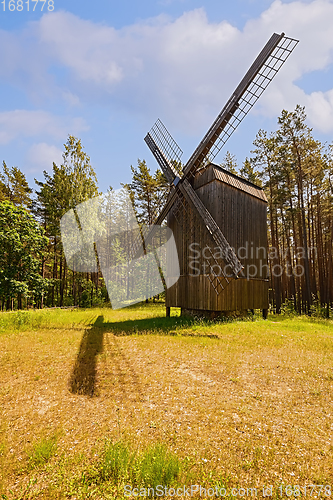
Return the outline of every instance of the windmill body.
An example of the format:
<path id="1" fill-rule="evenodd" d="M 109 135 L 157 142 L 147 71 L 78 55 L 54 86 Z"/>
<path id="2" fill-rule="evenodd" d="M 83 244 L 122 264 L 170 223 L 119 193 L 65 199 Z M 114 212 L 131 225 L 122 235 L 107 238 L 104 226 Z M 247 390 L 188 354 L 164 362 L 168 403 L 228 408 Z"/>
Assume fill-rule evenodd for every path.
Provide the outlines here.
<path id="1" fill-rule="evenodd" d="M 296 46 L 298 41 L 281 34 L 274 33 L 261 51 L 192 155 L 179 173 L 181 150 L 159 119 L 144 139 L 170 184 L 170 192 L 167 200 L 155 218 L 154 226 L 144 235 L 145 242 L 152 240 L 157 227 L 166 219 L 175 236 L 180 268 L 180 279 L 166 291 L 166 306 L 168 315 L 171 307 L 181 307 L 183 312 L 203 313 L 215 316 L 228 311 L 241 311 L 260 308 L 266 317 L 268 305 L 267 226 L 267 200 L 261 188 L 211 163 L 267 87 Z M 134 258 L 140 245 L 139 240 L 132 251 Z"/>
<path id="2" fill-rule="evenodd" d="M 194 177 L 193 187 L 196 193 L 215 220 L 243 267 L 236 280 L 228 266 L 220 249 L 212 240 L 200 218 L 191 210 L 181 204 L 169 213 L 167 221 L 174 234 L 180 263 L 180 276 L 177 282 L 166 291 L 166 307 L 180 307 L 185 314 L 202 315 L 214 317 L 234 311 L 242 312 L 246 310 L 259 309 L 266 311 L 268 307 L 267 209 L 267 201 L 263 189 L 213 164 L 209 164 L 203 173 Z"/>

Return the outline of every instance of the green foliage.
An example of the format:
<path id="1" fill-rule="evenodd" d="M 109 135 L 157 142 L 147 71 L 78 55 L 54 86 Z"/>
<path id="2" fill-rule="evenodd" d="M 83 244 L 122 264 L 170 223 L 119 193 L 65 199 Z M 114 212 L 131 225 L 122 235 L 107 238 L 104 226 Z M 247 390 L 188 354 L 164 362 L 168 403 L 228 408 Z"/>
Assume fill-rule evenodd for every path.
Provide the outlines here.
<path id="1" fill-rule="evenodd" d="M 96 174 L 90 163 L 90 157 L 83 150 L 81 140 L 71 135 L 70 134 L 65 145 L 65 151 L 63 155 L 64 162 L 63 165 L 65 174 L 67 178 L 66 186 L 68 195 L 68 200 L 71 208 L 73 208 L 80 203 L 99 194 L 98 191 Z"/>
<path id="2" fill-rule="evenodd" d="M 17 327 L 19 328 L 23 326 L 24 325 L 29 325 L 30 323 L 31 316 L 30 316 L 28 311 L 23 311 L 19 310 L 14 316 L 14 321 Z"/>
<path id="3" fill-rule="evenodd" d="M 70 134 L 64 146 L 63 163 L 59 166 L 54 163 L 51 175 L 44 170 L 44 182 L 36 181 L 38 188 L 36 200 L 32 203 L 30 196 L 32 191 L 26 181 L 24 174 L 16 167 L 9 169 L 4 161 L 0 175 L 0 257 L 0 307 L 8 309 L 30 306 L 77 304 L 87 306 L 100 304 L 105 298 L 105 293 L 100 290 L 104 283 L 98 278 L 68 271 L 65 261 L 60 238 L 60 219 L 66 212 L 80 203 L 98 194 L 96 175 L 79 139 Z M 31 208 L 33 216 L 27 213 L 27 207 Z"/>
<path id="4" fill-rule="evenodd" d="M 44 222 L 44 226 L 50 236 L 60 236 L 60 230 L 59 223 L 62 216 L 69 210 L 76 207 L 80 203 L 98 195 L 97 179 L 96 174 L 91 166 L 89 156 L 84 152 L 80 139 L 70 135 L 67 141 L 64 145 L 65 149 L 63 156 L 64 163 L 58 167 L 54 162 L 53 165 L 52 176 L 44 171 L 45 182 L 35 181 L 40 188 L 37 192 L 37 202 L 35 205 L 35 213 Z"/>
<path id="5" fill-rule="evenodd" d="M 30 294 L 34 294 L 39 297 L 43 295 L 48 285 L 48 281 L 40 277 L 40 261 L 47 244 L 47 239 L 45 236 L 44 231 L 32 216 L 22 207 L 15 207 L 10 201 L 0 202 L 0 298 L 4 301 L 9 301 L 15 297 L 19 298 Z"/>

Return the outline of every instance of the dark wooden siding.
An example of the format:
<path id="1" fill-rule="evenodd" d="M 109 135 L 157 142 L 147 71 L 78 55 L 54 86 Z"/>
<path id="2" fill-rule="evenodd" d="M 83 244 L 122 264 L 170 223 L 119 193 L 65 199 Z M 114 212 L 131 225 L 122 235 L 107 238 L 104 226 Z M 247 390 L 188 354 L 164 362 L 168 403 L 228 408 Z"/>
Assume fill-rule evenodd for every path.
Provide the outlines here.
<path id="1" fill-rule="evenodd" d="M 240 311 L 248 309 L 264 309 L 268 308 L 268 282 L 263 280 L 252 280 L 240 279 L 231 281 L 224 291 L 219 295 L 216 294 L 208 278 L 204 276 L 193 277 L 189 276 L 181 276 L 175 285 L 167 290 L 166 307 L 180 307 L 186 309 L 217 311 Z"/>

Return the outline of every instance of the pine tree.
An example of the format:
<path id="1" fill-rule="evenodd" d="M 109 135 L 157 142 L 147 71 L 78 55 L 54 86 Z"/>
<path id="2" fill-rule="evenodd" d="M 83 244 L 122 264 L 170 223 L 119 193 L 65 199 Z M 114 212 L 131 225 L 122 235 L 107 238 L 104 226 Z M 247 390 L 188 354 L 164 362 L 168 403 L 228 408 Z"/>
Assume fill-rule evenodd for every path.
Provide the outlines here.
<path id="1" fill-rule="evenodd" d="M 237 169 L 238 167 L 236 157 L 228 151 L 227 151 L 223 160 L 221 164 L 219 165 L 223 168 L 227 170 L 233 174 L 237 175 L 238 174 Z"/>
<path id="2" fill-rule="evenodd" d="M 129 190 L 130 195 L 138 222 L 141 228 L 143 237 L 147 227 L 154 223 L 159 210 L 164 203 L 166 197 L 169 192 L 170 187 L 163 173 L 158 169 L 155 174 L 151 174 L 150 170 L 145 161 L 138 159 L 138 166 L 135 168 L 131 165 L 132 177 L 132 182 L 124 186 Z M 178 163 L 175 163 L 174 166 L 176 170 L 180 172 L 182 166 Z M 149 269 L 147 271 L 146 284 L 148 285 L 150 278 Z M 147 297 L 146 302 L 149 302 Z"/>
<path id="3" fill-rule="evenodd" d="M 240 170 L 240 175 L 244 178 L 253 183 L 261 187 L 262 186 L 262 182 L 260 178 L 260 174 L 259 172 L 255 170 L 253 163 L 247 158 L 246 158 L 241 169 Z"/>
<path id="4" fill-rule="evenodd" d="M 285 146 L 287 146 L 290 152 L 296 180 L 299 215 L 299 233 L 303 248 L 304 288 L 304 295 L 303 299 L 306 312 L 309 314 L 312 302 L 309 258 L 308 241 L 308 231 L 306 219 L 304 192 L 307 160 L 310 153 L 310 149 L 309 144 L 311 140 L 310 131 L 305 122 L 306 119 L 305 108 L 297 105 L 294 111 L 290 112 L 283 110 L 281 116 L 277 119 L 280 126 L 278 133 L 278 140 Z"/>
<path id="5" fill-rule="evenodd" d="M 254 142 L 255 148 L 250 163 L 260 170 L 260 174 L 268 200 L 269 245 L 272 250 L 270 257 L 271 281 L 271 294 L 270 299 L 275 311 L 280 312 L 284 302 L 292 301 L 296 311 L 311 314 L 313 301 L 322 307 L 326 307 L 326 316 L 328 316 L 332 301 L 332 245 L 333 241 L 332 192 L 330 186 L 332 159 L 330 147 L 326 153 L 320 142 L 313 138 L 311 129 L 306 125 L 306 117 L 304 108 L 297 106 L 293 112 L 283 110 L 278 120 L 279 128 L 268 137 L 266 132 L 260 130 Z M 273 269 L 282 269 L 282 274 L 278 277 Z M 245 170 L 249 171 L 248 163 Z"/>
<path id="6" fill-rule="evenodd" d="M 134 208 L 138 219 L 139 224 L 152 225 L 155 219 L 156 214 L 161 205 L 162 200 L 169 189 L 169 186 L 163 173 L 158 169 L 153 176 L 150 172 L 150 170 L 145 161 L 138 159 L 138 166 L 135 168 L 131 165 L 132 177 L 132 182 L 126 185 L 129 191 L 134 204 Z"/>
<path id="7" fill-rule="evenodd" d="M 69 290 L 69 284 L 70 278 L 61 243 L 60 226 L 60 219 L 68 210 L 73 209 L 79 204 L 99 194 L 96 174 L 90 163 L 90 158 L 84 151 L 80 140 L 70 135 L 64 146 L 63 163 L 59 166 L 54 163 L 51 175 L 44 171 L 44 182 L 34 180 L 39 188 L 36 192 L 37 198 L 34 208 L 34 212 L 39 218 L 49 237 L 50 244 L 48 261 L 45 265 L 49 269 L 42 270 L 52 277 L 54 283 L 48 300 L 51 305 L 57 304 L 62 305 Z M 83 289 L 83 277 L 73 270 L 71 274 L 71 289 L 74 305 L 80 302 Z M 86 276 L 86 282 L 95 281 L 97 289 L 99 281 L 99 276 Z"/>
<path id="8" fill-rule="evenodd" d="M 12 202 L 15 206 L 23 206 L 28 209 L 31 206 L 32 202 L 31 196 L 32 190 L 29 186 L 25 176 L 21 170 L 16 167 L 8 168 L 4 160 L 3 163 L 3 173 L 0 172 L 0 201 L 8 200 Z"/>

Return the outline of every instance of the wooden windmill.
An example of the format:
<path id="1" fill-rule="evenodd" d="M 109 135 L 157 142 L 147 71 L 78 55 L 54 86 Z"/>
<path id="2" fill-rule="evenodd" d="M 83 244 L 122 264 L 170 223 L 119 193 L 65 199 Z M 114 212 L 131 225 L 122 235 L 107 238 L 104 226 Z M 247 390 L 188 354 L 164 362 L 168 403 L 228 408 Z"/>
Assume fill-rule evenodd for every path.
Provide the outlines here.
<path id="1" fill-rule="evenodd" d="M 166 202 L 156 217 L 155 228 L 167 218 L 168 225 L 174 232 L 180 266 L 180 279 L 166 291 L 167 316 L 171 307 L 181 307 L 183 312 L 202 313 L 213 317 L 227 311 L 240 311 L 257 308 L 262 309 L 265 317 L 268 306 L 268 288 L 266 198 L 261 188 L 211 163 L 215 157 L 275 76 L 298 42 L 282 33 L 272 35 L 184 167 L 180 175 L 176 166 L 180 164 L 181 150 L 159 119 L 144 139 L 157 161 L 170 185 L 170 192 Z M 154 225 L 146 236 L 146 241 L 153 237 Z"/>

